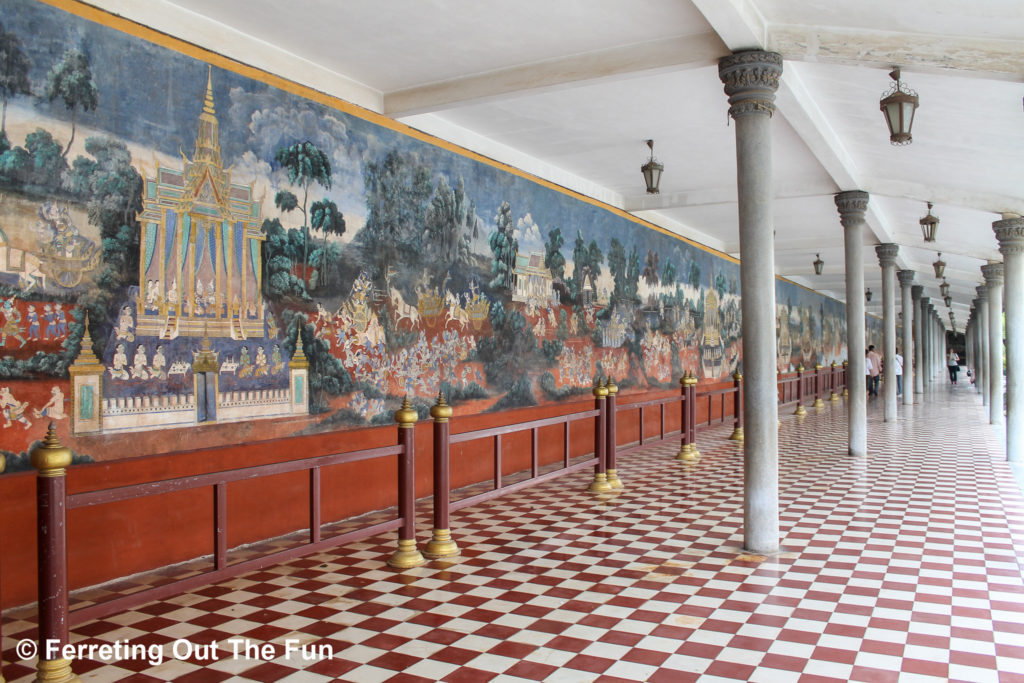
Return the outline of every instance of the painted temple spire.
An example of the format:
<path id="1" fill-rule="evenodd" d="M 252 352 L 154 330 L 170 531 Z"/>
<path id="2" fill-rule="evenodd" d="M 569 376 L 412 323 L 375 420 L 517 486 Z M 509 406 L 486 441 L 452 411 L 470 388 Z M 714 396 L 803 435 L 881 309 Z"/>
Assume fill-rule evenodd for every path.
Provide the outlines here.
<path id="1" fill-rule="evenodd" d="M 199 117 L 199 125 L 193 161 L 215 165 L 218 169 L 222 168 L 219 141 L 218 121 L 216 117 L 212 87 L 212 67 L 209 67 L 207 84 L 202 112 Z"/>

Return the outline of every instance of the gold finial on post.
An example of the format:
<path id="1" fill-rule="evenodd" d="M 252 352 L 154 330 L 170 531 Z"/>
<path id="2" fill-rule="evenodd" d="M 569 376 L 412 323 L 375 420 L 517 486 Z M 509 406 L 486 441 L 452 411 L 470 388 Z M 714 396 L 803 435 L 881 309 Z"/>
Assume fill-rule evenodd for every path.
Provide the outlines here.
<path id="1" fill-rule="evenodd" d="M 414 426 L 418 419 L 418 414 L 416 410 L 412 408 L 407 395 L 403 398 L 403 402 L 399 410 L 394 413 L 394 418 L 401 428 L 410 428 Z"/>
<path id="2" fill-rule="evenodd" d="M 42 443 L 31 450 L 30 455 L 30 461 L 33 467 L 37 470 L 40 477 L 60 477 L 65 475 L 66 468 L 71 465 L 73 456 L 71 449 L 63 446 L 57 438 L 54 423 L 50 422 L 47 432 Z"/>

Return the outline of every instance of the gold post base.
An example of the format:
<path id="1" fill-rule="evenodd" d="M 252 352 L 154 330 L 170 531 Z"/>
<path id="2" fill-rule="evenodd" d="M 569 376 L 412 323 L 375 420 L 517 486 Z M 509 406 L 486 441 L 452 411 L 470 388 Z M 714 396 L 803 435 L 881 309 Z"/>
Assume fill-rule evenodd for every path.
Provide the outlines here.
<path id="1" fill-rule="evenodd" d="M 807 415 L 805 407 L 801 404 L 799 405 L 798 405 L 794 413 L 793 414 L 797 416 L 803 416 Z"/>
<path id="2" fill-rule="evenodd" d="M 734 441 L 744 441 L 744 433 L 742 427 L 735 427 L 733 433 L 727 438 Z"/>
<path id="3" fill-rule="evenodd" d="M 434 528 L 432 534 L 432 538 L 425 546 L 422 554 L 429 559 L 437 559 L 441 558 L 454 557 L 460 555 L 460 550 L 452 538 L 449 529 L 440 529 Z"/>
<path id="4" fill-rule="evenodd" d="M 824 402 L 821 398 L 817 398 L 812 406 L 816 409 L 820 409 L 824 408 Z"/>
<path id="5" fill-rule="evenodd" d="M 683 445 L 681 449 L 677 455 L 677 459 L 681 461 L 694 461 L 698 459 L 700 454 L 693 443 Z"/>
<path id="6" fill-rule="evenodd" d="M 37 671 L 35 679 L 36 683 L 80 683 L 80 678 L 72 672 L 71 661 L 68 659 L 45 660 L 41 659 L 37 663 Z"/>
<path id="7" fill-rule="evenodd" d="M 832 392 L 829 400 L 834 402 L 840 400 L 840 396 L 834 392 Z"/>
<path id="8" fill-rule="evenodd" d="M 615 489 L 623 489 L 624 486 L 620 478 L 618 477 L 616 469 L 607 469 L 607 480 L 610 486 Z"/>
<path id="9" fill-rule="evenodd" d="M 390 557 L 387 561 L 388 566 L 397 569 L 404 569 L 416 567 L 425 564 L 426 560 L 417 548 L 415 539 L 398 539 L 398 548 Z"/>
<path id="10" fill-rule="evenodd" d="M 847 397 L 849 396 L 849 392 L 847 388 L 844 388 L 842 395 L 843 397 Z"/>
<path id="11" fill-rule="evenodd" d="M 608 479 L 607 475 L 604 473 L 596 473 L 594 479 L 589 486 L 587 490 L 592 493 L 598 493 L 609 492 L 614 490 Z"/>

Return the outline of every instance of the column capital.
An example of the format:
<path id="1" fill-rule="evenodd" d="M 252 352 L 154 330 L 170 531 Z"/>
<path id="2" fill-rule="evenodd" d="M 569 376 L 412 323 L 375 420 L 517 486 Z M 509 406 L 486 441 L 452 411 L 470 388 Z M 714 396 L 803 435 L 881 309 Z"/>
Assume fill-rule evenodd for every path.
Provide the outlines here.
<path id="1" fill-rule="evenodd" d="M 930 297 L 921 296 L 920 298 L 921 306 L 926 309 L 930 306 Z"/>
<path id="2" fill-rule="evenodd" d="M 976 287 L 977 300 L 983 303 L 987 303 L 988 299 L 988 288 L 984 285 L 980 285 Z"/>
<path id="3" fill-rule="evenodd" d="M 913 300 L 921 300 L 924 288 L 922 285 L 913 285 L 911 288 L 911 292 Z"/>
<path id="4" fill-rule="evenodd" d="M 993 222 L 993 229 L 999 244 L 1000 251 L 1003 255 L 1018 254 L 1024 253 L 1024 218 L 1018 217 L 1013 218 L 1007 218 Z"/>
<path id="5" fill-rule="evenodd" d="M 869 199 L 869 193 L 857 190 L 839 192 L 834 196 L 834 200 L 840 215 L 840 221 L 844 228 L 848 228 L 858 226 L 864 223 L 865 219 L 865 214 Z"/>
<path id="6" fill-rule="evenodd" d="M 783 68 L 782 54 L 757 50 L 736 52 L 719 60 L 719 75 L 730 104 L 729 113 L 733 118 L 758 113 L 772 116 L 775 110 L 774 100 Z"/>
<path id="7" fill-rule="evenodd" d="M 915 271 L 911 270 L 899 270 L 897 273 L 897 279 L 902 288 L 914 285 Z"/>
<path id="8" fill-rule="evenodd" d="M 1004 270 L 1002 262 L 991 263 L 981 266 L 981 270 L 985 280 L 986 286 L 991 287 L 999 287 L 1003 285 Z"/>
<path id="9" fill-rule="evenodd" d="M 894 243 L 883 243 L 875 246 L 875 250 L 879 260 L 879 262 L 882 267 L 895 266 L 895 260 L 898 254 L 898 245 Z"/>

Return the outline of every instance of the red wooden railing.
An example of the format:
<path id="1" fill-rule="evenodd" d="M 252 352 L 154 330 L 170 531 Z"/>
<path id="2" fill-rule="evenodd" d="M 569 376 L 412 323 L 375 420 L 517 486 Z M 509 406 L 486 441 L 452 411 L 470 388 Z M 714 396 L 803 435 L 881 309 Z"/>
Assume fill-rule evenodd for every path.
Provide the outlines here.
<path id="1" fill-rule="evenodd" d="M 397 569 L 417 566 L 425 561 L 416 546 L 414 519 L 414 428 L 416 413 L 407 403 L 394 415 L 398 424 L 398 444 L 388 446 L 72 494 L 66 492 L 65 472 L 72 454 L 58 443 L 52 425 L 43 444 L 32 451 L 32 464 L 37 468 L 39 609 L 39 643 L 67 644 L 69 625 L 81 623 L 260 568 L 387 531 L 398 530 L 398 548 L 386 562 Z M 714 407 L 719 406 L 717 422 L 733 417 L 732 440 L 743 440 L 743 404 L 742 375 L 734 374 L 732 386 L 697 393 L 697 377 L 688 371 L 680 380 L 681 392 L 677 395 L 617 405 L 618 388 L 611 379 L 594 387 L 595 408 L 550 418 L 454 434 L 450 430 L 451 409 L 441 395 L 433 409 L 433 533 L 423 552 L 430 559 L 457 555 L 460 551 L 450 532 L 450 513 L 471 505 L 590 467 L 596 472 L 588 491 L 600 493 L 623 487 L 617 473 L 617 458 L 649 445 L 675 438 L 680 440 L 679 460 L 697 460 L 696 431 L 716 423 Z M 200 488 L 210 488 L 213 513 L 213 566 L 206 571 L 103 602 L 69 611 L 65 532 L 69 510 Z M 309 492 L 309 537 L 302 545 L 240 561 L 228 562 L 227 509 L 228 484 L 301 471 L 307 472 Z M 397 517 L 325 538 L 322 534 L 321 474 L 324 467 L 397 456 Z M 452 444 L 487 440 L 493 443 L 493 475 L 490 489 L 451 501 L 450 458 Z M 827 389 L 833 401 L 846 386 L 846 365 L 816 368 L 808 374 L 801 366 L 795 375 L 778 377 L 779 407 L 795 402 L 800 409 L 809 395 L 820 405 Z M 530 469 L 527 476 L 507 484 L 502 461 L 502 437 L 526 431 L 531 437 Z M 561 426 L 562 454 L 560 465 L 541 472 L 539 430 Z M 572 456 L 572 424 L 593 420 L 594 452 Z M 39 657 L 38 674 L 52 681 L 71 674 L 70 661 Z M 621 446 L 617 442 L 618 416 L 636 412 L 638 418 L 637 439 Z M 659 411 L 657 434 L 648 435 L 645 428 L 650 410 Z M 679 429 L 667 429 L 666 413 L 679 404 Z M 698 398 L 707 404 L 706 420 L 697 423 Z"/>

